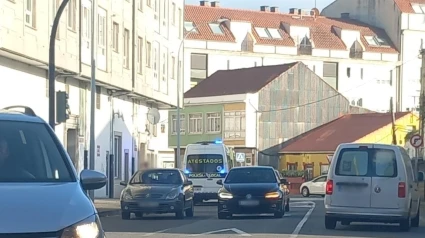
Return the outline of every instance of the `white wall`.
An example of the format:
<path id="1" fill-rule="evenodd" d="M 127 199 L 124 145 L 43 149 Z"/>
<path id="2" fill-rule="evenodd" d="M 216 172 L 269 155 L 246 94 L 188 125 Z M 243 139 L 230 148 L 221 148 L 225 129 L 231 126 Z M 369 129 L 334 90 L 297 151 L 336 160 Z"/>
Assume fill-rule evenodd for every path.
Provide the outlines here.
<path id="1" fill-rule="evenodd" d="M 245 122 L 245 130 L 246 128 L 245 137 L 245 146 L 248 147 L 257 148 L 258 134 L 258 125 L 260 114 L 261 113 L 257 113 L 259 100 L 259 96 L 257 92 L 253 94 L 247 94 L 245 102 L 246 103 L 245 116 L 246 117 Z"/>

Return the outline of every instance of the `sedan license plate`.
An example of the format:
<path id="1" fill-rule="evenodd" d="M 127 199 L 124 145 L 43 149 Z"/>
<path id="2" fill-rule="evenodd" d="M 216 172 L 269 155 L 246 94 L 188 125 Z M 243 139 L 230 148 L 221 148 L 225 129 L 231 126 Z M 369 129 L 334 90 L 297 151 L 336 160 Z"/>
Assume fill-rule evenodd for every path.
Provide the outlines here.
<path id="1" fill-rule="evenodd" d="M 259 205 L 259 201 L 257 200 L 242 200 L 244 201 L 239 201 L 239 205 L 244 206 L 255 206 Z"/>
<path id="2" fill-rule="evenodd" d="M 202 190 L 202 188 L 200 187 L 195 187 L 194 190 L 196 192 L 201 192 Z"/>
<path id="3" fill-rule="evenodd" d="M 139 207 L 150 208 L 159 206 L 160 205 L 156 202 L 140 202 L 139 205 Z"/>

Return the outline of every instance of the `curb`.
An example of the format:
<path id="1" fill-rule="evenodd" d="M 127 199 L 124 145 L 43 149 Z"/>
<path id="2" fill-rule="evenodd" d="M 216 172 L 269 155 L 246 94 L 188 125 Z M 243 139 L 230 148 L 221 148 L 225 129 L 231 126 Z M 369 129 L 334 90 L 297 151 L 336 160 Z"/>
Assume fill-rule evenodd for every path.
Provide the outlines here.
<path id="1" fill-rule="evenodd" d="M 114 210 L 98 211 L 98 216 L 101 217 L 106 217 L 119 215 L 121 211 L 120 209 L 112 209 Z"/>

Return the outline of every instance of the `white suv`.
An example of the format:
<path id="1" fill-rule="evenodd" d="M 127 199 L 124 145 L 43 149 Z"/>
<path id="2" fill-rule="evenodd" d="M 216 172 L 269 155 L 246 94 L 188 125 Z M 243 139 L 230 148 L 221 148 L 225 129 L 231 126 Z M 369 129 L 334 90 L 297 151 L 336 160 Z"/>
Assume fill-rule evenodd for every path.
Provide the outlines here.
<path id="1" fill-rule="evenodd" d="M 402 231 L 407 231 L 412 227 L 419 227 L 420 195 L 418 189 L 419 182 L 424 181 L 424 172 L 414 172 L 411 159 L 403 147 L 381 144 L 368 144 L 350 143 L 339 145 L 330 166 L 326 184 L 325 207 L 325 229 L 335 229 L 338 220 L 343 225 L 348 225 L 352 222 L 368 222 L 399 223 Z"/>

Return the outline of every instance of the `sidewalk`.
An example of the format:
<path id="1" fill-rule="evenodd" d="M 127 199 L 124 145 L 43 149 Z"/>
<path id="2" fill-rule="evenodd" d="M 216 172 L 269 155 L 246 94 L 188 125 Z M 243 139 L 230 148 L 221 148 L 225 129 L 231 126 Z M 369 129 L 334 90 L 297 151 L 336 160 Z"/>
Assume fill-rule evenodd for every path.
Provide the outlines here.
<path id="1" fill-rule="evenodd" d="M 111 216 L 117 215 L 120 214 L 120 203 L 119 199 L 105 199 L 99 198 L 94 200 L 94 203 L 100 217 Z"/>

